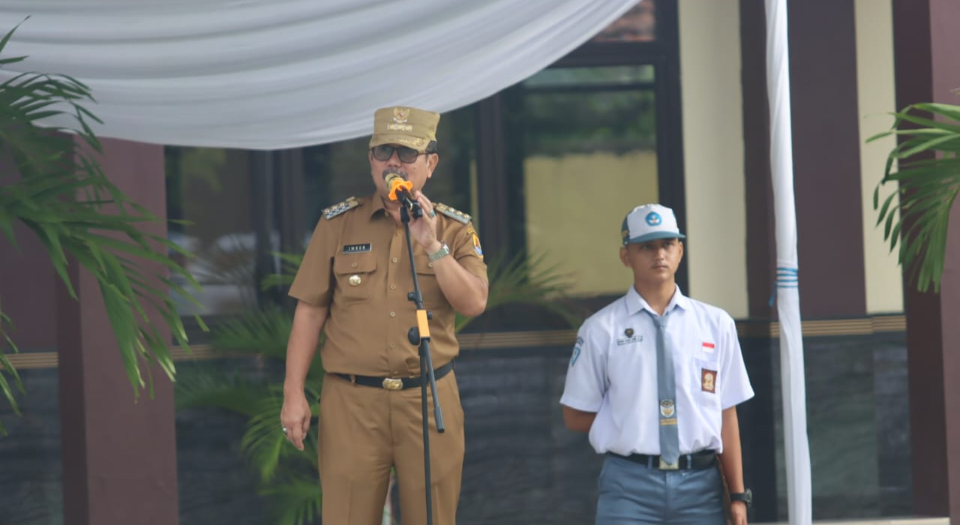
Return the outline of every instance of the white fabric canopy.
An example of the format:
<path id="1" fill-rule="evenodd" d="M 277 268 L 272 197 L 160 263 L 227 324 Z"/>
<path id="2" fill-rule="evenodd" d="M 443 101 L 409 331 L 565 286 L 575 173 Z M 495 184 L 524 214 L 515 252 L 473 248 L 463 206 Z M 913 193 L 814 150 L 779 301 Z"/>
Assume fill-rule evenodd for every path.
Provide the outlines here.
<path id="1" fill-rule="evenodd" d="M 374 108 L 393 105 L 410 105 L 443 112 L 473 103 L 532 75 L 580 45 L 639 2 L 636 0 L 57 0 L 6 0 L 0 7 L 0 34 L 27 18 L 8 45 L 5 57 L 28 55 L 28 60 L 0 70 L 0 83 L 22 71 L 69 74 L 90 86 L 98 103 L 89 108 L 106 123 L 95 129 L 99 135 L 161 144 L 259 149 L 276 149 L 326 143 L 370 134 Z"/>

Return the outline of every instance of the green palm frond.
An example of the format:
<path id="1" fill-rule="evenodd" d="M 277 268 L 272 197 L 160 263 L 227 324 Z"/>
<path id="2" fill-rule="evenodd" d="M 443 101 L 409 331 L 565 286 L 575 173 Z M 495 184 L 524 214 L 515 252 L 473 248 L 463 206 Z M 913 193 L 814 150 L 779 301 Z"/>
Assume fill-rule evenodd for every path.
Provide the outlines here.
<path id="1" fill-rule="evenodd" d="M 284 435 L 279 431 L 278 426 L 283 399 L 282 389 L 278 387 L 272 389 L 272 396 L 261 399 L 257 405 L 256 414 L 249 421 L 247 430 L 241 440 L 241 446 L 252 466 L 257 469 L 262 481 L 267 484 L 272 481 L 282 465 L 293 466 L 308 466 L 315 469 L 317 465 L 317 450 L 316 419 L 312 422 L 310 431 L 304 441 L 305 450 L 301 452 L 288 444 Z M 312 403 L 313 417 L 317 416 L 318 408 L 316 403 Z"/>
<path id="2" fill-rule="evenodd" d="M 212 331 L 212 345 L 215 350 L 225 353 L 241 353 L 283 362 L 286 358 L 286 348 L 293 322 L 292 316 L 281 308 L 276 306 L 269 306 L 262 309 L 242 314 L 225 322 Z M 323 375 L 322 362 L 318 359 L 314 359 L 308 372 L 307 384 L 309 388 L 311 381 L 320 381 Z M 324 337 L 322 333 L 317 347 L 321 346 Z M 316 390 L 317 398 L 320 390 Z"/>
<path id="3" fill-rule="evenodd" d="M 300 452 L 288 446 L 278 427 L 283 399 L 282 389 L 268 380 L 253 380 L 225 373 L 213 365 L 197 365 L 180 371 L 175 388 L 175 406 L 177 410 L 193 408 L 215 408 L 248 417 L 247 429 L 241 439 L 241 449 L 252 467 L 257 471 L 263 483 L 271 481 L 282 463 L 303 463 L 316 467 L 316 438 L 314 425 L 305 443 L 306 451 Z M 306 390 L 309 397 L 318 399 L 323 378 L 308 377 Z M 314 416 L 319 408 L 314 405 Z"/>
<path id="4" fill-rule="evenodd" d="M 277 525 L 307 525 L 319 521 L 322 505 L 322 493 L 315 470 L 312 475 L 306 473 L 293 476 L 286 480 L 269 485 L 261 490 L 261 494 L 271 498 L 274 502 L 273 523 Z"/>
<path id="5" fill-rule="evenodd" d="M 175 388 L 175 406 L 176 410 L 192 408 L 215 408 L 243 415 L 251 418 L 257 415 L 257 405 L 260 400 L 273 394 L 270 387 L 264 382 L 260 382 L 245 378 L 237 374 L 228 375 L 214 366 L 198 365 L 180 371 Z"/>
<path id="6" fill-rule="evenodd" d="M 25 72 L 0 84 L 0 154 L 12 160 L 16 170 L 0 172 L 0 229 L 15 248 L 17 244 L 13 225 L 20 221 L 35 233 L 48 253 L 55 270 L 73 298 L 77 298 L 70 276 L 70 264 L 78 264 L 95 278 L 104 301 L 105 310 L 119 346 L 122 361 L 136 398 L 145 386 L 152 396 L 152 364 L 158 365 L 172 380 L 175 371 L 168 343 L 160 328 L 161 319 L 180 345 L 187 347 L 186 333 L 168 289 L 199 306 L 189 292 L 164 275 L 174 275 L 197 291 L 199 287 L 192 275 L 166 255 L 170 250 L 190 256 L 165 238 L 140 229 L 145 225 L 162 220 L 130 199 L 102 173 L 98 159 L 102 149 L 88 122 L 101 122 L 82 104 L 95 102 L 87 86 L 68 76 Z M 0 42 L 1 53 L 17 28 L 13 28 Z M 0 324 L 1 339 L 13 343 L 4 324 Z M 0 59 L 0 65 L 23 61 L 24 57 Z M 46 126 L 53 119 L 71 125 Z M 147 380 L 141 375 L 141 364 L 147 364 Z M 7 394 L 7 400 L 17 409 L 13 397 Z M 12 371 L 7 361 L 3 368 Z"/>
<path id="7" fill-rule="evenodd" d="M 288 287 L 292 284 L 297 271 L 302 261 L 304 254 L 300 253 L 296 254 L 277 252 L 271 252 L 272 255 L 280 259 L 282 263 L 280 273 L 268 275 L 263 278 L 261 283 L 261 287 L 264 291 L 274 287 Z"/>
<path id="8" fill-rule="evenodd" d="M 547 265 L 545 255 L 526 256 L 522 252 L 511 259 L 495 258 L 488 263 L 489 290 L 486 310 L 491 310 L 501 305 L 514 304 L 538 305 L 560 316 L 573 327 L 583 319 L 565 298 L 565 292 L 571 284 L 571 276 L 560 272 L 559 264 Z M 455 329 L 460 332 L 472 319 L 458 314 Z"/>
<path id="9" fill-rule="evenodd" d="M 212 344 L 214 348 L 235 353 L 254 354 L 273 359 L 285 360 L 286 354 L 286 347 L 292 326 L 292 316 L 278 307 L 269 306 L 262 309 L 242 314 L 227 321 L 215 329 L 212 334 Z"/>
<path id="10" fill-rule="evenodd" d="M 934 291 L 939 291 L 944 265 L 949 215 L 960 188 L 960 159 L 957 155 L 960 150 L 960 106 L 926 103 L 909 106 L 902 111 L 894 114 L 895 121 L 891 130 L 869 138 L 868 142 L 893 135 L 901 140 L 888 156 L 884 176 L 875 189 L 873 199 L 874 210 L 879 210 L 877 225 L 884 224 L 884 239 L 889 241 L 891 252 L 900 244 L 898 260 L 918 289 L 925 292 L 933 286 Z M 880 203 L 880 187 L 889 182 L 898 185 L 897 190 Z M 894 199 L 900 199 L 898 208 Z"/>
<path id="11" fill-rule="evenodd" d="M 0 335 L 4 336 L 0 340 L 0 387 L 9 403 L 12 407 L 16 415 L 20 415 L 19 408 L 6 375 L 9 375 L 17 389 L 22 393 L 26 392 L 24 388 L 18 373 L 2 350 L 2 342 L 5 341 L 12 352 L 19 352 L 18 348 L 6 332 L 9 328 L 10 323 L 8 317 L 0 311 Z M 6 429 L 0 420 L 0 434 L 6 434 Z"/>

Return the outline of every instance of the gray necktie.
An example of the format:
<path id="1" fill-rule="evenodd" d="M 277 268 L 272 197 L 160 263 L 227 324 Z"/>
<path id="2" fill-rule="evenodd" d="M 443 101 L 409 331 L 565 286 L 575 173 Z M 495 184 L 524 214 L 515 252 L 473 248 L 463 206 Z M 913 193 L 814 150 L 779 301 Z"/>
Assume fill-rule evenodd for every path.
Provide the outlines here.
<path id="1" fill-rule="evenodd" d="M 679 453 L 679 443 L 676 408 L 676 392 L 673 354 L 668 350 L 666 332 L 667 318 L 655 316 L 651 312 L 651 317 L 657 328 L 656 350 L 657 354 L 657 367 L 659 410 L 659 430 L 661 463 L 660 468 L 677 468 Z"/>

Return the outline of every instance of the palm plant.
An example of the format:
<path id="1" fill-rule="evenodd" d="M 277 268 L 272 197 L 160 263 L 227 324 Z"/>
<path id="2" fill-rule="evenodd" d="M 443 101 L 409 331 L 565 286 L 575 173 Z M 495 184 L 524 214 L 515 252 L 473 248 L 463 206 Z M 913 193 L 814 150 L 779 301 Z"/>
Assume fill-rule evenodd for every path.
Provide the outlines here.
<path id="1" fill-rule="evenodd" d="M 181 371 L 176 388 L 176 409 L 215 408 L 225 410 L 247 418 L 247 428 L 241 439 L 241 449 L 250 466 L 258 473 L 260 493 L 272 500 L 274 525 L 302 525 L 315 522 L 320 516 L 322 494 L 317 478 L 316 424 L 312 425 L 309 435 L 304 441 L 305 451 L 301 452 L 288 445 L 278 426 L 283 398 L 282 385 L 269 379 L 256 381 L 225 373 L 209 365 Z M 555 313 L 574 325 L 580 318 L 561 298 L 568 282 L 555 266 L 542 268 L 543 257 L 528 258 L 519 256 L 511 260 L 494 260 L 487 265 L 490 282 L 487 310 L 511 303 L 537 304 Z M 285 361 L 287 340 L 292 326 L 292 315 L 276 307 L 272 307 L 241 316 L 213 329 L 211 346 L 219 353 L 250 356 L 279 365 Z M 275 254 L 282 261 L 281 273 L 265 277 L 263 288 L 290 285 L 303 255 Z M 308 399 L 319 399 L 323 378 L 323 370 L 319 359 L 314 359 L 305 384 Z M 455 330 L 460 331 L 471 319 L 458 316 Z M 315 418 L 319 407 L 312 402 Z"/>
<path id="2" fill-rule="evenodd" d="M 35 233 L 50 256 L 53 266 L 69 293 L 77 298 L 67 271 L 70 264 L 79 264 L 94 276 L 100 288 L 109 320 L 117 339 L 123 364 L 136 396 L 148 385 L 152 396 L 152 366 L 147 366 L 147 381 L 141 373 L 141 364 L 157 364 L 172 379 L 175 374 L 168 343 L 159 326 L 146 312 L 145 307 L 152 307 L 182 346 L 187 342 L 185 331 L 166 287 L 192 301 L 192 295 L 167 277 L 143 272 L 143 262 L 159 264 L 163 272 L 178 275 L 191 286 L 198 286 L 191 275 L 168 256 L 166 249 L 190 255 L 162 237 L 142 231 L 141 225 L 161 220 L 125 195 L 102 172 L 98 159 L 102 146 L 88 124 L 99 119 L 82 105 L 95 102 L 88 86 L 68 76 L 24 72 L 0 84 L 0 156 L 5 162 L 0 170 L 0 228 L 14 248 L 18 245 L 13 227 L 20 222 Z M 8 315 L 0 311 L 0 390 L 18 415 L 19 411 L 11 382 L 22 394 L 24 386 L 3 350 L 19 351 L 13 339 L 14 325 Z M 24 61 L 25 57 L 0 58 L 0 67 Z M 0 54 L 14 34 L 15 27 L 0 40 Z M 73 125 L 41 126 L 52 121 L 72 121 Z M 6 432 L 0 423 L 0 433 Z"/>
<path id="3" fill-rule="evenodd" d="M 913 104 L 894 114 L 895 120 L 891 130 L 869 138 L 868 142 L 893 135 L 901 140 L 889 154 L 883 179 L 878 183 L 874 193 L 874 210 L 879 209 L 877 225 L 884 223 L 884 239 L 889 241 L 891 251 L 900 243 L 898 261 L 920 291 L 939 291 L 944 265 L 950 211 L 960 189 L 960 159 L 957 155 L 960 150 L 960 106 L 930 103 Z M 897 189 L 880 204 L 879 188 L 886 183 L 898 184 Z M 895 198 L 899 198 L 899 211 L 896 205 Z"/>

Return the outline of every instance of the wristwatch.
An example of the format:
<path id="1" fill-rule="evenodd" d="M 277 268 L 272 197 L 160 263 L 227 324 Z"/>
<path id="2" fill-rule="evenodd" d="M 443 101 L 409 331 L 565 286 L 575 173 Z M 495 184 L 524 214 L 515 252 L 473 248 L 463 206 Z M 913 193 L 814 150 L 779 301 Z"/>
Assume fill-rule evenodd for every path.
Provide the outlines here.
<path id="1" fill-rule="evenodd" d="M 752 502 L 752 493 L 751 489 L 747 488 L 744 492 L 740 492 L 736 493 L 731 492 L 729 495 L 731 502 L 740 501 L 746 504 L 747 508 L 751 508 Z"/>
<path id="2" fill-rule="evenodd" d="M 450 250 L 448 245 L 445 242 L 441 241 L 441 245 L 440 249 L 436 252 L 428 255 L 428 259 L 432 262 L 436 261 L 440 259 L 445 256 L 450 254 Z"/>

